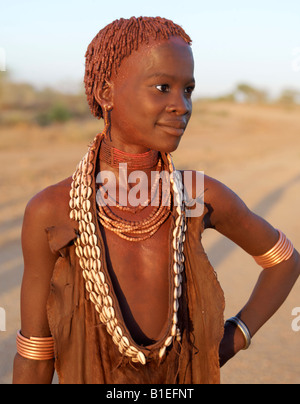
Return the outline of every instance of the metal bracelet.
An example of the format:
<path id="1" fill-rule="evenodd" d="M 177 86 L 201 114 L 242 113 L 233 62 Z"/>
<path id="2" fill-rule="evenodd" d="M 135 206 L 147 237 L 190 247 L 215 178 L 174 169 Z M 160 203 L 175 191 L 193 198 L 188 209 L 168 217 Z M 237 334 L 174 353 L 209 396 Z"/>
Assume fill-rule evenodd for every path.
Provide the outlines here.
<path id="1" fill-rule="evenodd" d="M 230 322 L 235 324 L 239 328 L 243 335 L 245 340 L 245 345 L 243 349 L 244 350 L 248 349 L 251 343 L 251 335 L 249 330 L 245 323 L 240 319 L 237 317 L 231 317 L 225 322 Z"/>

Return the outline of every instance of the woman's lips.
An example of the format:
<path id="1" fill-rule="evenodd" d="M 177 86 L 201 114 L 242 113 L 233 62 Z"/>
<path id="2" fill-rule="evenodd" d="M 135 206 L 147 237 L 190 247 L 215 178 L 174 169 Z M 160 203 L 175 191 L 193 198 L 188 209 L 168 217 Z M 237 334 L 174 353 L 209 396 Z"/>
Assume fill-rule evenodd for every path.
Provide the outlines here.
<path id="1" fill-rule="evenodd" d="M 182 135 L 184 132 L 186 127 L 186 123 L 182 121 L 168 121 L 166 122 L 158 122 L 157 125 L 158 126 L 164 130 L 167 133 L 174 136 L 182 136 Z"/>

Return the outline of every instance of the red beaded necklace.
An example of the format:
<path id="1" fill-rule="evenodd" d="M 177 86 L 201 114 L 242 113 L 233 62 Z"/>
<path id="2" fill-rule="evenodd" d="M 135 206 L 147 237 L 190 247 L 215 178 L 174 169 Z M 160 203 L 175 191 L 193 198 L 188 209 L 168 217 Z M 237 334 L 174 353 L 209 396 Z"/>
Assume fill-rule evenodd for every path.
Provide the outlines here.
<path id="1" fill-rule="evenodd" d="M 100 160 L 105 162 L 112 167 L 119 168 L 119 163 L 127 163 L 127 167 L 131 170 L 137 170 L 151 168 L 157 165 L 159 156 L 158 152 L 154 150 L 151 150 L 147 152 L 138 154 L 128 153 L 120 150 L 105 143 L 105 141 L 102 141 L 100 152 Z"/>

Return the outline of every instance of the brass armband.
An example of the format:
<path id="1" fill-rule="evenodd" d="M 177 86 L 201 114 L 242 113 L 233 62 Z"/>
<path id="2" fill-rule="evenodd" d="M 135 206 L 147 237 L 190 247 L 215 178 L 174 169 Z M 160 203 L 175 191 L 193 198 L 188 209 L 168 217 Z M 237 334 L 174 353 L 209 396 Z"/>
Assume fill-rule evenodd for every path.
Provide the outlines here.
<path id="1" fill-rule="evenodd" d="M 253 256 L 253 257 L 257 264 L 261 266 L 265 269 L 276 265 L 282 262 L 287 260 L 293 255 L 294 247 L 290 240 L 285 236 L 285 234 L 278 230 L 279 234 L 279 239 L 275 246 L 268 251 L 264 254 L 259 256 Z"/>
<path id="2" fill-rule="evenodd" d="M 17 346 L 17 351 L 19 355 L 23 357 L 28 359 L 39 360 L 48 360 L 54 358 L 54 339 L 51 337 L 33 337 L 27 338 L 23 336 L 20 331 L 17 334 L 16 342 Z"/>

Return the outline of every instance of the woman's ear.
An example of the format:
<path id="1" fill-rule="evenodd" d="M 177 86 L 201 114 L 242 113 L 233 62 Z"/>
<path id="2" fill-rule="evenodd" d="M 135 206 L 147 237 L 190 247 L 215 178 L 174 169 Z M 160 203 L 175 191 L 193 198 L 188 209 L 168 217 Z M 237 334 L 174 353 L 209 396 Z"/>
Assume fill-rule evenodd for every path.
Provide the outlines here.
<path id="1" fill-rule="evenodd" d="M 113 84 L 110 82 L 106 81 L 105 84 L 102 89 L 97 86 L 97 87 L 94 93 L 95 98 L 99 105 L 101 106 L 102 110 L 106 109 L 108 110 L 112 110 L 113 106 Z"/>

